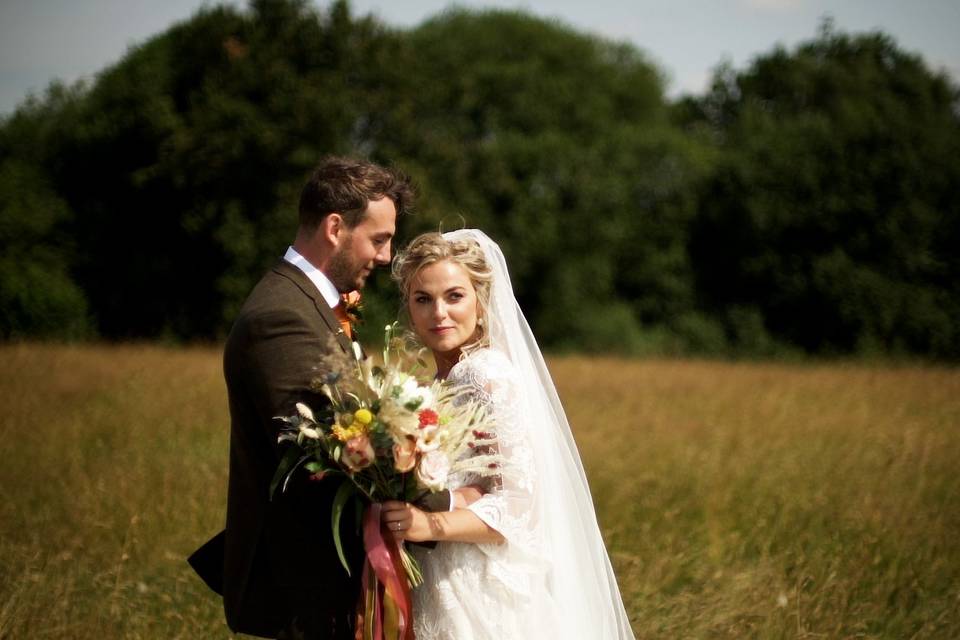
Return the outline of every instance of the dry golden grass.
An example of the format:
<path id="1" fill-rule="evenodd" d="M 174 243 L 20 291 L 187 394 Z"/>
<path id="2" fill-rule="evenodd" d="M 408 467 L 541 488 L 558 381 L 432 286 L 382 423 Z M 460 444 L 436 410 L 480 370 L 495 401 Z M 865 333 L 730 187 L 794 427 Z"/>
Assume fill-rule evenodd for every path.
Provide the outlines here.
<path id="1" fill-rule="evenodd" d="M 73 347 L 32 345 L 1 347 L 0 393 L 5 401 L 0 417 L 0 485 L 3 489 L 0 511 L 0 638 L 201 638 L 228 637 L 216 602 L 188 571 L 184 555 L 223 524 L 227 433 L 226 406 L 218 354 L 211 350 L 168 350 L 151 347 Z"/>
<path id="2" fill-rule="evenodd" d="M 960 371 L 935 368 L 752 364 L 682 361 L 636 361 L 570 357 L 550 361 L 592 483 L 596 505 L 635 631 L 639 638 L 960 638 L 960 464 Z M 222 525 L 225 499 L 228 425 L 219 350 L 138 346 L 92 347 L 1 345 L 0 416 L 0 638 L 228 638 L 218 601 L 189 570 L 183 557 Z"/>
<path id="3" fill-rule="evenodd" d="M 637 635 L 646 638 L 960 638 L 960 512 L 957 508 L 960 449 L 960 375 L 957 371 L 913 368 L 880 369 L 851 366 L 793 366 L 704 362 L 633 362 L 591 359 L 554 360 L 553 369 L 590 474 L 596 503 Z"/>

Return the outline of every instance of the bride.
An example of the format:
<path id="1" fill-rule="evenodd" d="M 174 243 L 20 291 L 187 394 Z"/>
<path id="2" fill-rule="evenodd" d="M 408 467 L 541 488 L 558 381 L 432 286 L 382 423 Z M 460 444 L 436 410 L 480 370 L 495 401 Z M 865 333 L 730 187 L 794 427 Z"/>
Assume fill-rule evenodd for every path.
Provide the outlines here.
<path id="1" fill-rule="evenodd" d="M 493 413 L 498 452 L 504 461 L 496 478 L 451 477 L 455 508 L 446 513 L 427 513 L 402 502 L 385 502 L 382 520 L 398 539 L 438 542 L 433 550 L 417 550 L 425 582 L 413 592 L 415 633 L 418 640 L 627 639 L 633 636 L 596 520 L 588 485 L 567 420 L 535 339 L 515 299 L 503 254 L 497 245 L 479 230 L 422 234 L 395 258 L 393 270 L 415 334 L 434 353 L 439 377 L 462 386 Z"/>

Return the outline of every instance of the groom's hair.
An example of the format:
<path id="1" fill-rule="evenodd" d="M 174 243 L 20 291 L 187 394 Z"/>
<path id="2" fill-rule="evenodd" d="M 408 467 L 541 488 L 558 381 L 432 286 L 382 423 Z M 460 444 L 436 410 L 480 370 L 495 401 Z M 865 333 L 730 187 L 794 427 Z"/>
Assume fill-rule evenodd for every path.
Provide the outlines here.
<path id="1" fill-rule="evenodd" d="M 311 230 L 317 228 L 325 216 L 335 212 L 342 216 L 348 228 L 352 228 L 361 222 L 369 202 L 387 197 L 393 200 L 398 216 L 411 208 L 415 194 L 408 178 L 398 171 L 380 166 L 367 161 L 348 158 L 331 156 L 324 158 L 311 175 L 301 193 L 299 205 L 299 221 L 301 226 Z"/>

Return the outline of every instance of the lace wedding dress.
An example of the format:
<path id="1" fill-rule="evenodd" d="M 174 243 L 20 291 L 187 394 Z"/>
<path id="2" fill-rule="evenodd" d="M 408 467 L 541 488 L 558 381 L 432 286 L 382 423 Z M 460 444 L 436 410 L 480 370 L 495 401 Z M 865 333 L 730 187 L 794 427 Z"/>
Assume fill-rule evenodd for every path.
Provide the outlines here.
<path id="1" fill-rule="evenodd" d="M 413 592 L 415 633 L 418 640 L 630 640 L 634 638 L 599 528 L 587 480 L 572 433 L 541 352 L 514 295 L 505 260 L 497 244 L 479 230 L 464 229 L 443 234 L 450 242 L 477 242 L 492 270 L 490 298 L 485 318 L 489 344 L 470 353 L 450 370 L 447 381 L 464 387 L 465 397 L 479 398 L 493 415 L 497 448 L 504 461 L 495 478 L 455 477 L 450 488 L 485 482 L 485 495 L 469 507 L 478 517 L 505 537 L 502 544 L 439 542 L 432 551 L 418 550 L 425 582 Z"/>
<path id="2" fill-rule="evenodd" d="M 500 454 L 504 460 L 502 471 L 509 480 L 460 475 L 450 479 L 450 490 L 472 484 L 481 484 L 487 493 L 468 508 L 481 519 L 504 536 L 505 544 L 476 544 L 440 541 L 433 550 L 416 550 L 424 575 L 424 584 L 413 591 L 415 631 L 418 640 L 438 640 L 556 638 L 560 636 L 552 626 L 557 615 L 543 617 L 534 614 L 538 609 L 555 607 L 551 601 L 535 602 L 547 596 L 544 578 L 547 567 L 543 541 L 532 519 L 532 503 L 536 478 L 530 442 L 519 420 L 519 382 L 510 362 L 503 353 L 490 349 L 481 349 L 454 365 L 446 381 L 464 389 L 464 396 L 481 401 L 493 417 Z"/>

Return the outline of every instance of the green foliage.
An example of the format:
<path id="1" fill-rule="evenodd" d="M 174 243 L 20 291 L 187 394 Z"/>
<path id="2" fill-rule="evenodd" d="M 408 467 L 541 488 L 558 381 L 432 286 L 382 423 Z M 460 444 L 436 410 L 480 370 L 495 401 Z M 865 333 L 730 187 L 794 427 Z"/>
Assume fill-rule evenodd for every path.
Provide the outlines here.
<path id="1" fill-rule="evenodd" d="M 72 217 L 72 213 L 50 188 L 40 170 L 25 157 L 16 158 L 11 155 L 0 160 L 0 244 L 4 248 L 0 260 L 0 338 L 43 337 L 80 338 L 90 333 L 87 302 L 83 292 L 72 279 L 69 268 L 75 250 L 63 227 Z M 19 121 L 14 123 L 24 128 L 39 125 L 39 119 L 29 123 Z M 4 146 L 5 151 L 16 145 L 7 137 Z M 21 113 L 21 120 L 31 119 Z"/>
<path id="2" fill-rule="evenodd" d="M 745 304 L 760 312 L 772 335 L 811 351 L 842 352 L 862 351 L 907 352 L 954 358 L 960 355 L 960 333 L 954 319 L 960 311 L 960 266 L 956 251 L 960 221 L 960 202 L 955 195 L 960 184 L 960 124 L 957 113 L 957 90 L 943 76 L 930 73 L 920 60 L 897 49 L 890 39 L 881 35 L 851 37 L 835 33 L 827 23 L 819 37 L 790 54 L 780 49 L 758 60 L 744 73 L 721 70 L 710 93 L 699 102 L 686 123 L 709 133 L 722 153 L 715 175 L 703 189 L 701 212 L 691 232 L 691 253 L 699 294 L 712 314 Z"/>
<path id="3" fill-rule="evenodd" d="M 253 0 L 247 10 L 211 6 L 129 52 L 88 87 L 53 86 L 44 98 L 30 100 L 0 125 L 0 225 L 6 251 L 0 265 L 1 335 L 102 335 L 106 337 L 216 338 L 224 334 L 251 287 L 294 236 L 299 189 L 310 169 L 325 153 L 351 154 L 398 166 L 411 175 L 422 193 L 417 212 L 401 224 L 398 246 L 421 231 L 478 226 L 502 244 L 518 296 L 542 343 L 553 348 L 624 352 L 768 356 L 792 352 L 890 354 L 960 358 L 960 212 L 960 125 L 956 87 L 880 34 L 846 36 L 826 24 L 817 38 L 793 51 L 775 50 L 741 71 L 721 67 L 708 94 L 667 105 L 660 73 L 638 49 L 519 12 L 447 10 L 410 31 L 393 30 L 339 1 L 319 10 L 303 0 Z M 386 274 L 377 275 L 366 298 L 370 336 L 396 317 L 397 295 Z"/>
<path id="4" fill-rule="evenodd" d="M 656 305 L 636 289 L 650 283 L 662 290 L 682 289 L 686 266 L 683 233 L 688 209 L 676 204 L 698 170 L 688 141 L 670 130 L 659 73 L 636 49 L 580 34 L 562 25 L 513 12 L 470 12 L 458 10 L 444 13 L 410 33 L 412 90 L 406 110 L 416 115 L 411 127 L 395 127 L 411 137 L 395 136 L 386 148 L 405 167 L 413 167 L 430 199 L 408 232 L 464 225 L 480 227 L 500 243 L 508 259 L 515 291 L 544 342 L 559 348 L 635 351 L 644 311 Z M 663 260 L 653 257 L 662 247 L 672 254 Z M 651 314 L 650 322 L 660 321 L 663 315 Z M 682 298 L 667 305 L 689 304 Z"/>

